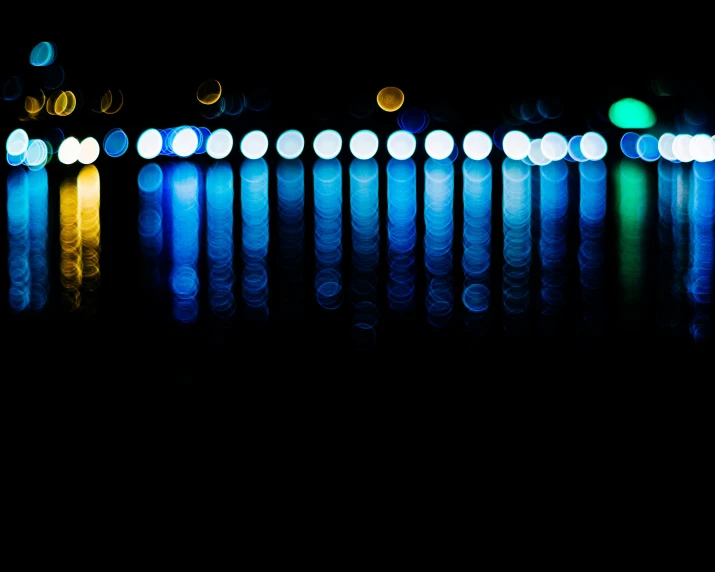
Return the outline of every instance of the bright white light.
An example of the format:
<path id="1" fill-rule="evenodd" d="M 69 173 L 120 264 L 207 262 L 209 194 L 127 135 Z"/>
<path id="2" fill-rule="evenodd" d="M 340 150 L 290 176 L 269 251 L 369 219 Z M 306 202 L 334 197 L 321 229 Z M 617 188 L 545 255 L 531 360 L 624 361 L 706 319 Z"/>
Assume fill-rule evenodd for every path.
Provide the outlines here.
<path id="1" fill-rule="evenodd" d="M 71 165 L 78 161 L 81 149 L 81 144 L 75 137 L 68 137 L 61 142 L 58 152 L 58 160 L 65 165 Z"/>
<path id="2" fill-rule="evenodd" d="M 206 153 L 212 158 L 218 160 L 225 158 L 231 152 L 233 145 L 233 138 L 230 132 L 225 129 L 218 129 L 210 134 L 206 146 Z"/>
<path id="3" fill-rule="evenodd" d="M 541 151 L 546 159 L 553 161 L 558 161 L 564 159 L 568 151 L 568 142 L 565 137 L 558 133 L 554 132 L 550 132 L 543 136 L 541 143 Z"/>
<path id="4" fill-rule="evenodd" d="M 88 165 L 96 161 L 100 153 L 100 146 L 96 139 L 92 137 L 88 137 L 81 142 L 78 160 L 81 164 Z"/>
<path id="5" fill-rule="evenodd" d="M 33 167 L 44 166 L 46 163 L 48 155 L 48 149 L 46 144 L 43 140 L 34 139 L 29 141 L 25 157 L 25 164 L 29 167 Z"/>
<path id="6" fill-rule="evenodd" d="M 490 136 L 481 131 L 472 131 L 466 135 L 463 144 L 464 151 L 468 158 L 477 161 L 487 158 L 491 152 L 493 144 Z"/>
<path id="7" fill-rule="evenodd" d="M 281 134 L 276 143 L 276 148 L 278 153 L 282 158 L 290 160 L 298 158 L 304 150 L 305 141 L 303 135 L 298 130 L 288 130 Z"/>
<path id="8" fill-rule="evenodd" d="M 388 137 L 387 144 L 387 149 L 390 156 L 397 160 L 406 160 L 412 157 L 416 149 L 416 138 L 412 133 L 405 130 L 400 130 L 393 133 Z"/>
<path id="9" fill-rule="evenodd" d="M 262 158 L 268 150 L 269 143 L 266 134 L 259 130 L 255 130 L 246 134 L 241 141 L 240 146 L 240 151 L 247 159 L 251 159 L 253 160 Z"/>
<path id="10" fill-rule="evenodd" d="M 6 152 L 10 155 L 15 156 L 19 156 L 27 151 L 29 143 L 29 138 L 27 133 L 22 129 L 15 129 L 8 137 L 6 144 Z"/>
<path id="11" fill-rule="evenodd" d="M 508 158 L 515 160 L 522 160 L 527 157 L 531 148 L 531 143 L 527 135 L 520 131 L 510 131 L 505 136 L 502 144 L 504 152 Z"/>
<path id="12" fill-rule="evenodd" d="M 163 141 L 161 133 L 156 129 L 148 129 L 141 134 L 137 142 L 137 151 L 141 158 L 146 159 L 152 159 L 158 156 L 161 152 L 163 145 Z"/>
<path id="13" fill-rule="evenodd" d="M 672 150 L 674 155 L 677 160 L 685 163 L 693 161 L 693 157 L 690 152 L 690 143 L 692 139 L 692 136 L 687 134 L 683 134 L 675 137 Z"/>
<path id="14" fill-rule="evenodd" d="M 607 142 L 601 135 L 595 132 L 588 132 L 583 137 L 580 143 L 581 152 L 586 159 L 593 161 L 598 161 L 604 158 L 607 152 Z"/>
<path id="15" fill-rule="evenodd" d="M 363 160 L 371 159 L 376 153 L 379 147 L 379 140 L 377 135 L 373 132 L 369 130 L 362 130 L 355 133 L 351 138 L 349 145 L 351 153 L 358 159 Z"/>
<path id="16" fill-rule="evenodd" d="M 199 146 L 199 141 L 197 133 L 190 127 L 185 126 L 176 130 L 170 140 L 171 149 L 178 157 L 188 157 L 195 153 Z"/>
<path id="17" fill-rule="evenodd" d="M 581 142 L 583 138 L 581 135 L 573 136 L 569 141 L 568 146 L 568 152 L 570 156 L 574 161 L 579 162 L 586 162 L 588 159 L 585 158 L 581 150 Z"/>
<path id="18" fill-rule="evenodd" d="M 544 166 L 552 162 L 544 154 L 542 148 L 543 139 L 536 139 L 531 141 L 530 145 L 530 149 L 527 157 L 534 165 L 539 166 Z"/>
<path id="19" fill-rule="evenodd" d="M 667 160 L 672 162 L 678 160 L 673 152 L 673 144 L 675 139 L 675 135 L 671 133 L 665 133 L 659 138 L 658 145 L 658 150 L 661 156 Z"/>
<path id="20" fill-rule="evenodd" d="M 703 163 L 715 160 L 715 141 L 710 137 L 705 134 L 697 134 L 690 140 L 689 147 L 690 155 L 692 156 L 694 161 Z"/>
<path id="21" fill-rule="evenodd" d="M 429 133 L 425 140 L 425 150 L 430 157 L 436 160 L 443 160 L 448 158 L 454 149 L 454 139 L 449 133 L 443 130 L 436 130 Z"/>
<path id="22" fill-rule="evenodd" d="M 339 133 L 333 130 L 324 130 L 315 137 L 313 145 L 314 150 L 317 156 L 322 159 L 333 159 L 339 154 L 342 148 L 342 139 Z"/>

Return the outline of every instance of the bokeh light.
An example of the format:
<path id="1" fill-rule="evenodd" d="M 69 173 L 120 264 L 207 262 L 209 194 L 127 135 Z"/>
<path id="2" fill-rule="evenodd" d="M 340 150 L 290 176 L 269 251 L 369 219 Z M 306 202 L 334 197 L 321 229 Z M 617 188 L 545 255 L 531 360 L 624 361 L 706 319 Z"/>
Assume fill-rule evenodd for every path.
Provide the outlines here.
<path id="1" fill-rule="evenodd" d="M 128 138 L 125 132 L 121 128 L 116 128 L 109 131 L 105 137 L 103 142 L 103 146 L 106 154 L 111 157 L 120 157 L 127 151 L 129 144 Z"/>
<path id="2" fill-rule="evenodd" d="M 542 139 L 533 139 L 530 144 L 530 148 L 527 156 L 530 161 L 536 166 L 544 166 L 549 164 L 550 160 L 544 154 L 542 148 Z"/>
<path id="3" fill-rule="evenodd" d="M 203 82 L 199 87 L 197 91 L 197 98 L 199 102 L 205 105 L 212 105 L 220 100 L 222 92 L 222 88 L 220 83 L 217 80 L 211 79 Z"/>
<path id="4" fill-rule="evenodd" d="M 95 162 L 99 156 L 100 152 L 100 146 L 96 139 L 92 137 L 84 138 L 80 145 L 80 151 L 78 159 L 79 162 L 84 165 L 89 165 Z"/>
<path id="5" fill-rule="evenodd" d="M 658 139 L 652 135 L 648 134 L 639 137 L 637 143 L 637 153 L 640 158 L 648 162 L 652 162 L 657 161 L 660 157 L 660 153 L 658 147 Z"/>
<path id="6" fill-rule="evenodd" d="M 428 113 L 421 109 L 413 107 L 401 110 L 398 116 L 398 124 L 402 130 L 408 131 L 412 133 L 422 133 L 428 126 L 430 121 L 430 117 Z"/>
<path id="7" fill-rule="evenodd" d="M 678 161 L 678 160 L 673 152 L 673 144 L 675 139 L 675 135 L 671 133 L 665 133 L 659 138 L 658 145 L 658 149 L 661 156 L 667 160 L 673 162 Z"/>
<path id="8" fill-rule="evenodd" d="M 373 132 L 369 130 L 362 130 L 355 133 L 351 138 L 349 145 L 351 153 L 353 154 L 355 158 L 363 160 L 371 159 L 376 154 L 379 147 L 379 140 L 377 135 Z"/>
<path id="9" fill-rule="evenodd" d="M 122 92 L 116 89 L 116 95 L 109 89 L 102 97 L 100 103 L 100 112 L 105 114 L 112 115 L 117 113 L 123 107 L 124 99 Z"/>
<path id="10" fill-rule="evenodd" d="M 183 126 L 173 131 L 169 139 L 169 145 L 174 154 L 183 158 L 189 157 L 195 153 L 199 146 L 199 138 L 196 132 L 192 127 L 187 126 Z"/>
<path id="11" fill-rule="evenodd" d="M 436 130 L 429 133 L 425 139 L 425 149 L 429 157 L 438 161 L 446 159 L 451 155 L 455 147 L 453 137 L 447 132 L 443 130 Z"/>
<path id="12" fill-rule="evenodd" d="M 531 142 L 526 134 L 520 131 L 513 130 L 509 132 L 505 135 L 502 143 L 504 152 L 507 157 L 514 160 L 520 161 L 527 157 L 531 149 Z"/>
<path id="13" fill-rule="evenodd" d="M 29 142 L 25 157 L 24 164 L 31 169 L 38 169 L 43 167 L 46 165 L 48 157 L 48 149 L 46 144 L 43 140 L 37 139 L 33 139 Z"/>
<path id="14" fill-rule="evenodd" d="M 225 129 L 218 129 L 209 135 L 206 145 L 206 153 L 212 158 L 218 160 L 222 159 L 229 155 L 233 147 L 233 138 L 230 132 Z"/>
<path id="15" fill-rule="evenodd" d="M 705 134 L 696 134 L 691 140 L 689 144 L 689 151 L 694 161 L 701 163 L 709 162 L 715 160 L 715 140 Z"/>
<path id="16" fill-rule="evenodd" d="M 568 152 L 568 142 L 564 136 L 555 132 L 546 133 L 541 140 L 541 151 L 545 158 L 551 161 L 559 161 L 565 158 Z"/>
<path id="17" fill-rule="evenodd" d="M 263 157 L 267 151 L 269 144 L 268 139 L 265 133 L 259 130 L 255 130 L 246 134 L 241 141 L 240 146 L 241 153 L 248 159 L 259 159 Z"/>
<path id="18" fill-rule="evenodd" d="M 56 60 L 56 46 L 51 42 L 40 42 L 32 49 L 29 60 L 31 65 L 37 67 L 42 67 L 51 65 Z"/>
<path id="19" fill-rule="evenodd" d="M 621 139 L 620 144 L 621 149 L 625 156 L 631 159 L 636 159 L 639 157 L 637 147 L 639 139 L 639 135 L 634 132 L 628 132 L 623 135 Z"/>
<path id="20" fill-rule="evenodd" d="M 158 156 L 161 152 L 163 145 L 163 139 L 161 133 L 156 129 L 152 128 L 143 132 L 137 141 L 137 150 L 140 157 L 146 159 L 152 159 Z"/>
<path id="21" fill-rule="evenodd" d="M 412 157 L 416 149 L 417 142 L 415 137 L 410 131 L 401 130 L 393 133 L 389 136 L 386 145 L 388 153 L 396 160 L 406 160 Z"/>
<path id="22" fill-rule="evenodd" d="M 477 161 L 487 158 L 491 152 L 493 145 L 491 138 L 484 131 L 472 131 L 466 135 L 463 142 L 463 149 L 468 158 Z"/>
<path id="23" fill-rule="evenodd" d="M 29 143 L 29 137 L 25 130 L 19 128 L 11 132 L 6 141 L 6 151 L 9 155 L 16 156 L 24 154 L 27 150 Z"/>
<path id="24" fill-rule="evenodd" d="M 631 98 L 625 98 L 611 105 L 608 115 L 611 122 L 617 127 L 624 129 L 646 129 L 655 125 L 657 119 L 655 113 L 648 105 L 641 101 Z"/>
<path id="25" fill-rule="evenodd" d="M 693 161 L 693 158 L 690 152 L 690 143 L 692 139 L 692 136 L 687 134 L 681 134 L 676 136 L 673 142 L 672 148 L 673 154 L 678 161 L 685 163 Z"/>
<path id="26" fill-rule="evenodd" d="M 23 82 L 21 77 L 17 76 L 12 76 L 5 81 L 0 93 L 2 98 L 7 101 L 13 101 L 17 99 L 22 95 L 23 87 Z"/>
<path id="27" fill-rule="evenodd" d="M 607 152 L 607 142 L 598 132 L 589 132 L 585 134 L 581 140 L 580 145 L 581 152 L 586 159 L 593 161 L 597 161 L 603 159 Z"/>
<path id="28" fill-rule="evenodd" d="M 298 158 L 303 153 L 305 142 L 303 135 L 298 130 L 288 130 L 280 135 L 276 143 L 276 148 L 279 155 L 283 158 L 289 160 Z"/>
<path id="29" fill-rule="evenodd" d="M 80 155 L 81 145 L 79 141 L 74 137 L 67 137 L 61 144 L 58 151 L 58 159 L 62 164 L 69 165 L 73 164 L 78 161 Z"/>
<path id="30" fill-rule="evenodd" d="M 316 154 L 320 159 L 330 160 L 338 156 L 342 148 L 342 139 L 339 133 L 333 130 L 324 130 L 317 135 L 314 140 L 313 147 Z"/>
<path id="31" fill-rule="evenodd" d="M 379 107 L 384 110 L 390 112 L 396 111 L 404 104 L 404 94 L 399 88 L 393 87 L 388 87 L 381 89 L 377 96 L 377 102 Z"/>

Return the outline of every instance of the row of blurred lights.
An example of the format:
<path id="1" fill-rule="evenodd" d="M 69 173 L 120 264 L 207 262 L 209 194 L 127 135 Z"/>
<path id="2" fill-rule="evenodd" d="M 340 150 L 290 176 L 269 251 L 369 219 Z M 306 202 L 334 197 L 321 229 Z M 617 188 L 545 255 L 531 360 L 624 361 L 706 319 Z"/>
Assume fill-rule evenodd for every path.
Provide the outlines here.
<path id="1" fill-rule="evenodd" d="M 632 159 L 640 159 L 650 162 L 658 161 L 661 157 L 671 162 L 678 163 L 715 161 L 715 135 L 699 134 L 694 135 L 686 134 L 675 135 L 671 133 L 666 133 L 657 138 L 651 134 L 639 135 L 633 132 L 626 132 L 621 139 L 620 146 L 623 154 Z"/>

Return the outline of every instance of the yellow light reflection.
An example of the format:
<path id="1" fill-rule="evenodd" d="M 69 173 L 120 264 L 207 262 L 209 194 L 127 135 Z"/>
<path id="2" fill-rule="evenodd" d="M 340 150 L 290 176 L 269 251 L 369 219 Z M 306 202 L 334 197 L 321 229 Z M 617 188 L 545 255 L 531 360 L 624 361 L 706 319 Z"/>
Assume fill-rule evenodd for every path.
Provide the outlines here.
<path id="1" fill-rule="evenodd" d="M 100 109 L 102 113 L 105 113 L 111 106 L 113 98 L 111 91 L 107 91 L 102 97 L 100 103 Z"/>
<path id="2" fill-rule="evenodd" d="M 100 268 L 99 264 L 100 250 L 100 218 L 99 214 L 100 202 L 100 181 L 98 169 L 93 165 L 87 165 L 81 169 L 77 181 L 80 211 L 80 223 L 82 254 L 82 288 L 90 291 L 94 290 L 99 286 L 100 278 Z"/>
<path id="3" fill-rule="evenodd" d="M 200 85 L 197 91 L 197 98 L 203 105 L 211 105 L 217 102 L 221 96 L 222 92 L 221 84 L 216 80 L 211 79 L 204 82 Z"/>
<path id="4" fill-rule="evenodd" d="M 37 114 L 43 109 L 45 101 L 44 96 L 41 100 L 35 97 L 27 95 L 25 99 L 25 110 L 30 114 Z"/>
<path id="5" fill-rule="evenodd" d="M 103 98 L 101 108 L 105 114 L 115 114 L 120 111 L 123 106 L 123 101 L 124 101 L 122 92 L 118 90 L 116 92 L 116 97 L 111 90 L 108 91 L 109 97 L 109 104 L 105 105 L 107 101 Z"/>
<path id="6" fill-rule="evenodd" d="M 386 87 L 379 92 L 377 96 L 377 102 L 380 108 L 386 111 L 391 112 L 397 111 L 404 103 L 404 94 L 399 88 L 393 87 Z"/>
<path id="7" fill-rule="evenodd" d="M 58 114 L 63 116 L 67 116 L 71 114 L 75 110 L 77 103 L 76 97 L 73 92 L 67 91 L 63 93 L 67 100 L 67 104 L 63 112 Z"/>
<path id="8" fill-rule="evenodd" d="M 46 107 L 48 113 L 52 115 L 63 115 L 66 109 L 68 101 L 64 91 L 55 91 L 47 100 Z"/>
<path id="9" fill-rule="evenodd" d="M 65 298 L 71 310 L 77 309 L 80 304 L 80 286 L 82 282 L 82 242 L 80 230 L 80 216 L 78 186 L 75 179 L 67 179 L 60 185 L 60 245 L 61 249 L 60 258 L 61 283 L 64 289 Z"/>

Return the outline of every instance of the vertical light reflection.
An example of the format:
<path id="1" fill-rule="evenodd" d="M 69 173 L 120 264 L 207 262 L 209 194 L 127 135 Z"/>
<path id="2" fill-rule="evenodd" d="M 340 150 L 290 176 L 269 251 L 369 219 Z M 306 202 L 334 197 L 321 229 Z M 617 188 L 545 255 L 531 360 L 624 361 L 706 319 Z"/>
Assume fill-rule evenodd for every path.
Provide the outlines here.
<path id="1" fill-rule="evenodd" d="M 332 310 L 341 307 L 343 297 L 341 264 L 342 263 L 342 170 L 340 162 L 336 159 L 318 159 L 313 168 L 314 182 L 315 237 L 316 274 L 315 280 L 316 300 L 325 309 Z"/>
<path id="2" fill-rule="evenodd" d="M 583 333 L 590 335 L 605 335 L 604 249 L 605 223 L 607 200 L 606 190 L 607 184 L 607 169 L 603 160 L 578 163 L 580 192 L 579 213 L 580 245 L 578 254 L 580 281 L 580 288 L 583 305 L 582 324 Z"/>
<path id="3" fill-rule="evenodd" d="M 100 253 L 101 249 L 100 236 L 100 179 L 98 169 L 93 165 L 87 165 L 81 168 L 77 181 L 80 210 L 80 228 L 82 248 L 82 293 L 94 292 L 100 285 Z M 84 304 L 90 303 L 85 307 L 93 312 L 95 308 L 92 303 L 92 299 L 85 296 Z"/>
<path id="4" fill-rule="evenodd" d="M 710 318 L 712 298 L 714 242 L 715 202 L 715 162 L 695 162 L 692 167 L 692 193 L 690 234 L 691 253 L 688 277 L 688 292 L 694 313 L 690 329 L 692 335 L 696 341 L 711 339 L 712 329 Z"/>
<path id="5" fill-rule="evenodd" d="M 162 231 L 163 223 L 163 174 L 161 168 L 155 163 L 150 163 L 141 168 L 138 176 L 139 200 L 139 209 L 138 222 L 140 241 L 140 246 L 142 253 L 150 263 L 150 269 L 153 275 L 154 284 L 158 286 L 160 279 L 160 271 L 158 260 L 163 248 L 163 235 Z"/>
<path id="6" fill-rule="evenodd" d="M 504 237 L 504 261 L 502 273 L 503 305 L 507 320 L 504 327 L 511 333 L 518 333 L 518 326 L 525 326 L 525 318 L 530 305 L 530 291 L 529 287 L 531 263 L 531 236 L 532 180 L 530 167 L 523 162 L 508 158 L 503 161 L 503 198 L 502 202 Z"/>
<path id="7" fill-rule="evenodd" d="M 468 158 L 463 162 L 463 194 L 464 212 L 463 245 L 464 250 L 462 263 L 464 275 L 463 303 L 465 307 L 467 325 L 477 326 L 489 310 L 491 298 L 490 282 L 492 193 L 492 167 L 488 159 L 476 161 Z"/>
<path id="8" fill-rule="evenodd" d="M 262 319 L 268 318 L 268 276 L 267 259 L 269 243 L 269 213 L 268 190 L 269 178 L 267 162 L 263 159 L 245 159 L 241 167 L 241 205 L 243 226 L 242 231 L 242 249 L 244 266 L 242 279 L 244 304 L 248 317 Z"/>
<path id="9" fill-rule="evenodd" d="M 378 319 L 377 300 L 377 268 L 379 260 L 379 183 L 377 162 L 373 159 L 354 159 L 349 167 L 350 179 L 350 204 L 352 235 L 352 274 L 351 279 L 353 311 L 353 340 L 357 349 L 369 349 L 374 345 L 376 336 L 376 327 Z"/>
<path id="10" fill-rule="evenodd" d="M 454 169 L 452 163 L 438 162 L 430 158 L 425 162 L 425 192 L 424 201 L 425 235 L 424 243 L 425 251 L 425 266 L 428 284 L 426 303 L 428 321 L 437 328 L 447 325 L 451 319 L 453 307 L 453 295 L 452 272 L 453 268 L 452 249 L 454 227 L 453 218 L 454 178 Z"/>
<path id="11" fill-rule="evenodd" d="M 23 167 L 14 167 L 10 172 L 7 181 L 7 205 L 9 249 L 8 253 L 9 287 L 9 304 L 11 309 L 15 314 L 24 310 L 30 305 L 31 291 L 30 248 L 30 212 L 27 173 Z"/>
<path id="12" fill-rule="evenodd" d="M 674 164 L 671 171 L 672 179 L 672 199 L 671 210 L 673 243 L 672 278 L 672 295 L 675 305 L 682 313 L 682 325 L 685 329 L 687 325 L 688 302 L 687 275 L 689 267 L 690 245 L 690 216 L 689 207 L 691 190 L 690 185 L 690 178 L 687 165 L 680 164 Z"/>
<path id="13" fill-rule="evenodd" d="M 82 240 L 80 222 L 80 204 L 78 190 L 77 179 L 66 179 L 61 183 L 60 190 L 60 260 L 61 282 L 63 289 L 63 298 L 70 311 L 78 309 L 81 302 L 80 288 L 82 280 Z"/>
<path id="14" fill-rule="evenodd" d="M 48 177 L 45 168 L 30 170 L 27 174 L 27 184 L 29 196 L 29 210 L 30 254 L 29 262 L 31 287 L 30 296 L 30 308 L 34 311 L 39 311 L 43 309 L 47 301 L 48 295 L 48 273 L 47 250 L 48 216 Z"/>
<path id="15" fill-rule="evenodd" d="M 387 166 L 387 217 L 388 253 L 389 274 L 387 289 L 389 307 L 395 311 L 406 312 L 413 309 L 416 274 L 415 261 L 417 200 L 416 193 L 416 165 L 412 159 L 403 160 L 391 159 Z"/>
<path id="16" fill-rule="evenodd" d="M 644 166 L 639 162 L 623 158 L 616 167 L 615 180 L 619 264 L 618 265 L 621 291 L 624 307 L 624 318 L 627 327 L 637 326 L 642 316 L 642 303 L 644 296 L 644 285 L 647 209 L 648 209 L 647 182 Z"/>
<path id="17" fill-rule="evenodd" d="M 171 188 L 171 213 L 172 217 L 171 234 L 172 268 L 170 278 L 173 306 L 173 315 L 179 322 L 192 323 L 198 319 L 198 306 L 197 297 L 199 289 L 198 269 L 200 216 L 199 197 L 199 170 L 195 164 L 187 162 L 172 164 L 169 170 L 169 176 Z"/>
<path id="18" fill-rule="evenodd" d="M 233 290 L 235 279 L 233 259 L 234 251 L 233 231 L 234 221 L 233 211 L 234 197 L 233 169 L 226 161 L 219 161 L 208 168 L 206 175 L 206 242 L 209 279 L 208 290 L 209 302 L 213 313 L 220 318 L 228 318 L 234 314 L 236 307 Z"/>
<path id="19" fill-rule="evenodd" d="M 540 224 L 539 250 L 541 265 L 541 300 L 542 324 L 549 328 L 557 325 L 548 318 L 562 317 L 564 311 L 565 301 L 567 237 L 568 189 L 568 169 L 565 161 L 559 160 L 540 167 Z"/>
<path id="20" fill-rule="evenodd" d="M 304 263 L 304 167 L 301 159 L 282 159 L 277 166 L 277 179 L 279 222 L 279 253 L 281 273 L 280 300 L 281 316 L 290 320 L 304 320 L 304 296 L 303 285 Z"/>

